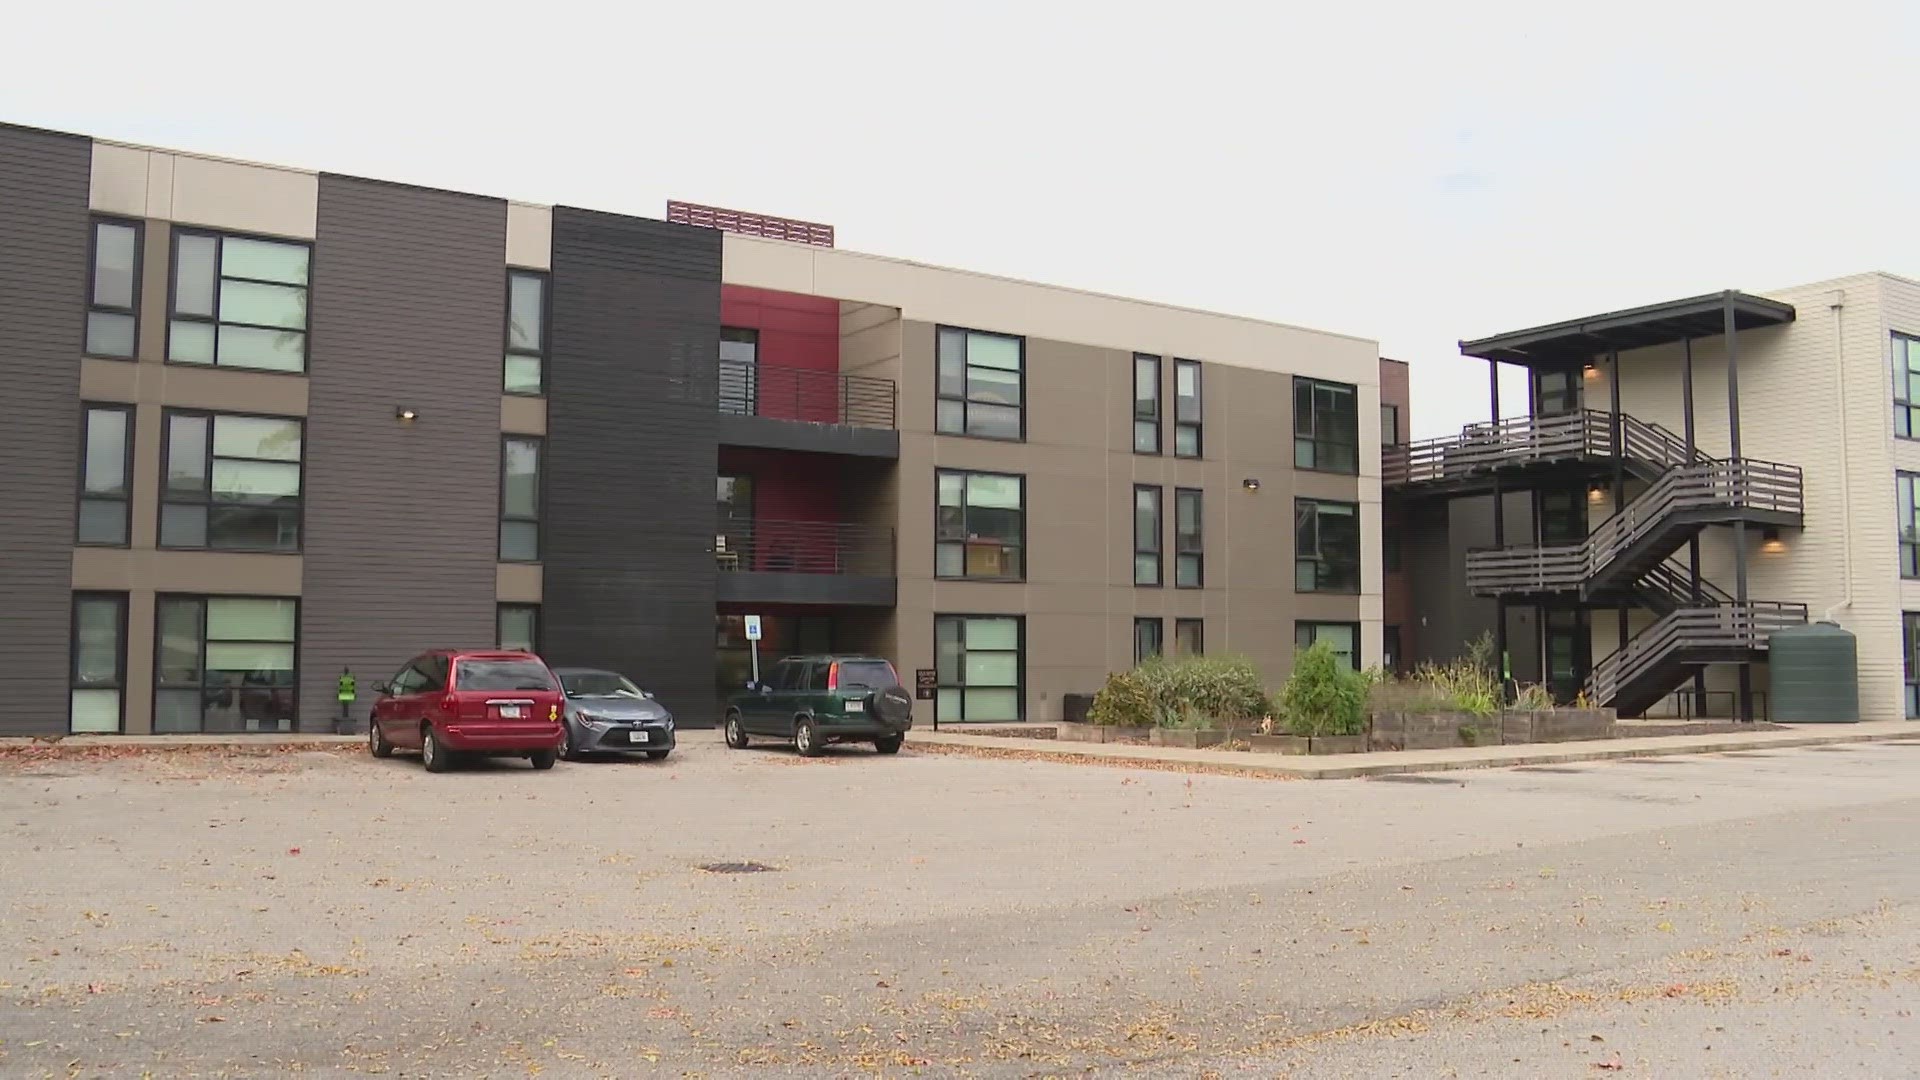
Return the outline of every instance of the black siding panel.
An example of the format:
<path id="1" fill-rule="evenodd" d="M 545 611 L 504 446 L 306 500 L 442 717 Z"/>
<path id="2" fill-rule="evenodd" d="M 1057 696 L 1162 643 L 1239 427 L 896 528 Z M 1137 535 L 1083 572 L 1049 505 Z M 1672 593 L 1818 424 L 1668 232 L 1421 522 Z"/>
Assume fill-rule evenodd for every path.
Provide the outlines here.
<path id="1" fill-rule="evenodd" d="M 899 456 L 899 434 L 893 430 L 760 417 L 722 414 L 718 419 L 719 442 L 725 445 L 805 452 L 836 454 L 897 460 Z"/>
<path id="2" fill-rule="evenodd" d="M 0 735 L 59 733 L 67 729 L 70 604 L 77 474 L 80 358 L 82 350 L 92 142 L 84 138 L 0 125 L 0 386 L 4 386 L 5 422 L 0 424 L 0 657 Z"/>
<path id="3" fill-rule="evenodd" d="M 550 662 L 621 670 L 659 694 L 690 727 L 713 723 L 704 712 L 713 696 L 715 586 L 713 557 L 721 233 L 711 230 L 556 206 L 553 215 L 553 308 L 546 473 L 543 647 Z"/>
<path id="4" fill-rule="evenodd" d="M 761 571 L 726 571 L 716 574 L 717 601 L 724 604 L 813 605 L 894 607 L 897 602 L 897 578 L 888 576 L 850 574 L 846 575 Z"/>
<path id="5" fill-rule="evenodd" d="M 320 731 L 338 714 L 334 685 L 343 666 L 356 672 L 361 692 L 354 716 L 365 718 L 374 680 L 386 678 L 418 652 L 436 647 L 493 647 L 495 632 L 501 378 L 504 326 L 506 205 L 503 201 L 324 174 L 320 182 L 312 298 L 313 347 L 307 434 L 300 727 Z M 418 410 L 418 420 L 402 424 L 394 415 L 401 404 Z"/>

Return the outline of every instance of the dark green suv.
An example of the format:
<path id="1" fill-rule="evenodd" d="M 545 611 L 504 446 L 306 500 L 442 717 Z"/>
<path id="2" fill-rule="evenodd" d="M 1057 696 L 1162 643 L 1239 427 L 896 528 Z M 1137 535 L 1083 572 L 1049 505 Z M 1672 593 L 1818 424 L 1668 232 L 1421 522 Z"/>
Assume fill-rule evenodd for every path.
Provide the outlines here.
<path id="1" fill-rule="evenodd" d="M 785 658 L 767 667 L 761 680 L 729 698 L 725 721 L 727 746 L 744 749 L 754 735 L 790 740 L 802 755 L 815 756 L 832 742 L 872 742 L 881 754 L 897 754 L 912 723 L 912 698 L 900 685 L 891 663 L 883 658 L 843 655 L 817 655 Z"/>

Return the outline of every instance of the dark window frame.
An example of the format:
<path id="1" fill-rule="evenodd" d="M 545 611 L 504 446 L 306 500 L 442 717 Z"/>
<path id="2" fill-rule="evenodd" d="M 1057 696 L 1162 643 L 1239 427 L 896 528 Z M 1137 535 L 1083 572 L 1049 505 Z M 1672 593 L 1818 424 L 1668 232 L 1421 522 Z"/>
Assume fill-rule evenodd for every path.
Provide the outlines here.
<path id="1" fill-rule="evenodd" d="M 1401 652 L 1401 627 L 1397 624 L 1388 624 L 1383 626 L 1382 666 L 1388 673 L 1399 674 L 1404 670 L 1404 658 Z"/>
<path id="2" fill-rule="evenodd" d="M 1891 331 L 1892 368 L 1894 379 L 1893 397 L 1895 438 L 1920 441 L 1920 394 L 1914 394 L 1915 383 L 1920 383 L 1920 336 Z"/>
<path id="3" fill-rule="evenodd" d="M 1154 659 L 1162 659 L 1166 657 L 1165 620 L 1160 617 L 1136 616 L 1133 620 L 1133 640 L 1134 666 L 1137 667 Z M 1148 631 L 1143 638 L 1143 631 Z"/>
<path id="4" fill-rule="evenodd" d="M 500 443 L 500 463 L 498 471 L 497 505 L 499 510 L 499 519 L 496 534 L 496 557 L 499 562 L 520 565 L 541 564 L 545 555 L 544 526 L 547 494 L 545 445 L 546 439 L 541 436 L 518 434 L 503 434 Z M 531 443 L 535 448 L 536 466 L 534 473 L 536 487 L 534 512 L 532 518 L 509 514 L 505 497 L 508 474 L 508 446 L 514 442 Z M 504 551 L 505 525 L 510 522 L 525 523 L 530 520 L 534 526 L 534 558 L 508 558 Z"/>
<path id="5" fill-rule="evenodd" d="M 210 638 L 208 631 L 210 602 L 220 600 L 255 600 L 290 601 L 293 605 L 293 636 L 291 642 L 262 639 L 222 639 L 222 643 L 292 645 L 292 665 L 289 692 L 293 710 L 287 731 L 250 733 L 243 730 L 231 734 L 291 734 L 300 732 L 300 683 L 304 604 L 303 597 L 285 595 L 182 593 L 163 591 L 155 593 L 152 671 L 153 709 L 154 726 L 157 733 L 160 693 L 166 690 L 178 691 L 195 690 L 200 693 L 199 725 L 194 732 L 168 732 L 164 734 L 206 734 L 207 695 L 209 691 L 207 657 Z M 171 601 L 197 602 L 199 606 L 198 631 L 198 657 L 199 685 L 191 686 L 162 683 L 164 639 L 160 622 L 165 606 Z"/>
<path id="6" fill-rule="evenodd" d="M 1205 618 L 1175 618 L 1174 623 L 1174 649 L 1176 658 L 1205 655 Z M 1190 631 L 1194 646 L 1189 650 L 1183 647 L 1183 640 Z"/>
<path id="7" fill-rule="evenodd" d="M 1351 669 L 1357 671 L 1364 670 L 1361 653 L 1362 649 L 1360 622 L 1355 621 L 1329 620 L 1295 620 L 1295 646 L 1296 652 L 1309 647 L 1317 641 L 1318 630 L 1329 628 L 1351 629 L 1353 634 L 1353 652 L 1351 658 Z M 1307 633 L 1307 639 L 1303 644 L 1302 637 L 1303 631 Z"/>
<path id="8" fill-rule="evenodd" d="M 967 684 L 965 680 L 966 626 L 969 620 L 1011 619 L 1016 625 L 1016 647 L 1014 651 L 1016 672 L 1016 722 L 1025 722 L 1027 715 L 1027 651 L 1028 645 L 1026 616 L 1018 614 L 935 612 L 932 622 L 932 643 L 936 674 L 936 690 L 935 707 L 937 719 L 944 722 L 971 723 L 964 715 Z M 961 644 L 960 683 L 946 683 L 938 681 L 939 633 L 942 620 L 956 620 L 960 623 Z M 943 690 L 955 690 L 960 692 L 962 717 L 953 718 L 938 715 L 939 693 Z M 1001 653 L 1006 650 L 978 650 L 984 653 Z M 1005 689 L 995 686 L 987 689 Z"/>
<path id="9" fill-rule="evenodd" d="M 1137 455 L 1157 456 L 1164 453 L 1163 434 L 1163 360 L 1160 356 L 1135 352 L 1131 368 L 1131 381 L 1132 420 L 1131 432 L 1132 452 Z M 1146 413 L 1142 412 L 1142 401 L 1139 394 L 1141 374 L 1145 365 L 1151 365 L 1153 395 L 1149 403 L 1151 407 Z M 1152 449 L 1143 449 L 1141 445 L 1143 426 L 1152 431 Z"/>
<path id="10" fill-rule="evenodd" d="M 89 401 L 81 403 L 80 454 L 77 471 L 75 506 L 75 546 L 113 548 L 126 548 L 131 546 L 131 504 L 134 485 L 134 451 L 138 408 L 133 404 Z M 122 470 L 126 490 L 124 495 L 118 497 L 89 495 L 86 488 L 90 429 L 93 412 L 120 412 L 126 417 Z M 121 540 L 114 542 L 87 540 L 80 536 L 83 505 L 89 502 L 118 502 L 123 504 L 124 521 Z"/>
<path id="11" fill-rule="evenodd" d="M 1920 579 L 1920 473 L 1896 470 L 1896 523 L 1899 548 L 1900 578 L 1907 580 Z"/>
<path id="12" fill-rule="evenodd" d="M 70 606 L 68 732 L 76 734 L 107 734 L 107 732 L 77 732 L 73 726 L 73 693 L 82 690 L 114 690 L 118 693 L 119 718 L 113 734 L 125 733 L 127 711 L 130 596 L 127 592 L 79 590 L 72 593 Z M 115 602 L 117 609 L 117 630 L 116 669 L 112 686 L 81 682 L 78 669 L 80 637 L 80 610 L 82 601 L 103 601 Z"/>
<path id="13" fill-rule="evenodd" d="M 1295 375 L 1293 382 L 1294 400 L 1294 466 L 1297 470 L 1329 473 L 1337 475 L 1358 475 L 1360 458 L 1358 412 L 1359 393 L 1357 385 Z M 1352 443 L 1324 435 L 1319 430 L 1317 393 L 1323 390 L 1334 394 L 1345 393 L 1352 403 Z M 1336 450 L 1345 450 L 1352 454 L 1352 468 L 1329 466 L 1322 461 Z M 1304 388 L 1308 393 L 1308 413 L 1303 417 L 1300 410 L 1300 394 Z M 1301 464 L 1301 452 L 1303 445 L 1310 448 L 1311 463 Z"/>
<path id="14" fill-rule="evenodd" d="M 310 240 L 228 230 L 175 226 L 170 231 L 168 252 L 166 325 L 163 346 L 163 363 L 194 368 L 249 371 L 305 378 L 312 363 L 313 296 L 315 243 Z M 301 366 L 296 370 L 220 362 L 218 329 L 224 325 L 284 332 L 296 332 L 285 328 L 222 320 L 220 316 L 220 282 L 230 280 L 292 288 L 285 282 L 228 276 L 221 272 L 226 238 L 302 247 L 307 251 L 307 283 L 302 287 L 306 295 L 305 325 L 301 330 Z M 210 316 L 177 313 L 178 248 L 180 239 L 186 236 L 213 238 L 216 243 L 214 263 L 214 314 Z M 208 325 L 214 328 L 214 350 L 212 362 L 175 361 L 171 354 L 173 324 L 177 320 Z"/>
<path id="15" fill-rule="evenodd" d="M 935 433 L 942 436 L 983 439 L 987 441 L 1024 443 L 1027 439 L 1028 397 L 1027 340 L 1025 336 L 947 324 L 936 324 L 934 344 L 936 405 L 934 424 Z M 1019 355 L 1019 434 L 1014 437 L 980 434 L 971 431 L 971 408 L 974 403 L 969 392 L 965 390 L 958 396 L 942 393 L 939 380 L 939 339 L 942 330 L 954 331 L 966 335 L 979 335 L 1010 340 L 1017 344 Z M 961 404 L 961 431 L 950 431 L 940 428 L 939 403 L 943 401 L 953 401 Z M 972 365 L 968 357 L 962 357 L 963 378 Z M 979 404 L 1002 407 L 1001 402 L 983 402 Z"/>
<path id="16" fill-rule="evenodd" d="M 1130 506 L 1129 519 L 1133 540 L 1133 585 L 1138 588 L 1159 588 L 1164 586 L 1165 580 L 1164 550 L 1165 514 L 1164 488 L 1160 485 L 1134 484 Z M 1140 499 L 1143 492 L 1152 494 L 1154 525 L 1151 548 L 1142 548 L 1139 525 Z M 1153 580 L 1141 581 L 1141 559 L 1147 556 L 1153 557 Z"/>
<path id="17" fill-rule="evenodd" d="M 167 407 L 162 410 L 160 441 L 158 508 L 154 524 L 156 547 L 165 550 L 285 554 L 302 554 L 307 534 L 305 523 L 308 454 L 306 418 L 265 413 Z M 297 540 L 293 548 L 216 547 L 211 542 L 201 545 L 168 544 L 164 540 L 165 509 L 169 505 L 204 506 L 208 508 L 208 535 L 210 541 L 213 499 L 214 448 L 216 420 L 219 416 L 297 423 L 300 432 L 299 493 L 295 506 L 277 508 L 294 510 Z M 199 417 L 208 420 L 203 450 L 204 497 L 200 499 L 169 498 L 169 489 L 172 421 L 177 417 Z M 286 464 L 278 459 L 225 458 L 236 461 L 269 461 L 275 464 Z"/>
<path id="18" fill-rule="evenodd" d="M 1903 611 L 1901 615 L 1903 642 L 1903 677 L 1905 702 L 1904 713 L 1906 719 L 1920 718 L 1920 611 Z"/>
<path id="19" fill-rule="evenodd" d="M 757 416 L 761 332 L 760 328 L 721 325 L 719 343 L 752 344 L 754 358 L 748 362 L 718 358 L 718 387 L 717 406 L 720 412 L 727 415 Z M 746 369 L 733 387 L 728 384 L 729 373 L 734 365 L 743 365 Z"/>
<path id="20" fill-rule="evenodd" d="M 145 224 L 143 220 L 97 213 L 90 215 L 88 229 L 88 258 L 82 331 L 83 356 L 101 359 L 136 362 L 139 356 L 141 319 L 140 312 L 145 261 Z M 131 307 L 96 303 L 98 265 L 99 229 L 102 224 L 129 227 L 134 231 L 134 242 Z M 133 352 L 125 356 L 91 351 L 87 328 L 95 312 L 128 315 L 133 319 Z"/>
<path id="21" fill-rule="evenodd" d="M 551 349 L 552 279 L 551 272 L 519 267 L 508 267 L 505 279 L 506 296 L 503 317 L 503 346 L 502 391 L 504 395 L 520 397 L 543 397 L 547 393 L 549 364 Z M 537 351 L 514 348 L 512 335 L 513 305 L 513 287 L 516 278 L 526 278 L 539 281 L 541 289 L 540 335 Z M 538 360 L 540 370 L 540 379 L 536 390 L 517 390 L 508 388 L 506 370 L 508 359 L 514 357 Z"/>
<path id="22" fill-rule="evenodd" d="M 1360 521 L 1359 503 L 1346 501 L 1295 497 L 1295 558 L 1296 564 L 1295 593 L 1346 595 L 1357 595 L 1361 592 L 1362 564 L 1364 546 Z M 1351 517 L 1354 523 L 1354 557 L 1352 561 L 1352 587 L 1325 587 L 1319 583 L 1326 573 L 1331 562 L 1321 549 L 1324 542 L 1320 521 L 1320 508 L 1324 506 L 1348 507 L 1352 510 Z M 1314 549 L 1311 555 L 1300 549 L 1299 534 L 1302 524 L 1302 509 L 1311 506 L 1314 512 Z M 1300 588 L 1300 568 L 1310 561 L 1314 564 L 1314 587 Z"/>
<path id="23" fill-rule="evenodd" d="M 1009 473 L 987 470 L 935 467 L 935 496 L 933 510 L 933 540 L 935 548 L 934 579 L 946 581 L 1023 582 L 1028 579 L 1028 529 L 1029 525 L 1027 475 L 1023 473 Z M 966 519 L 969 506 L 966 500 L 966 479 L 975 475 L 1018 480 L 1020 495 L 1020 529 L 1017 544 L 1020 572 L 1018 576 L 976 576 L 965 573 L 967 563 L 965 549 L 970 540 L 965 539 L 955 540 L 943 538 L 940 517 L 940 481 L 943 476 L 956 476 L 962 479 L 961 528 L 966 533 Z M 939 569 L 939 550 L 942 543 L 960 545 L 962 549 L 962 573 L 958 575 L 942 574 Z"/>
<path id="24" fill-rule="evenodd" d="M 1400 424 L 1400 405 L 1393 403 L 1382 402 L 1380 406 L 1381 412 L 1382 446 L 1390 448 L 1403 445 L 1399 432 Z"/>
<path id="25" fill-rule="evenodd" d="M 1203 459 L 1205 451 L 1204 428 L 1204 380 L 1201 361 L 1175 357 L 1174 366 L 1174 422 L 1175 434 L 1173 454 L 1176 458 Z M 1189 420 L 1183 409 L 1185 401 L 1179 391 L 1179 375 L 1186 370 L 1193 371 L 1194 387 L 1192 416 Z M 1194 447 L 1193 453 L 1183 453 L 1180 448 L 1180 435 L 1186 431 L 1192 431 Z"/>
<path id="26" fill-rule="evenodd" d="M 1205 587 L 1205 533 L 1204 518 L 1205 506 L 1203 489 L 1176 487 L 1174 491 L 1174 587 L 1180 589 L 1201 589 Z M 1180 521 L 1182 502 L 1190 499 L 1194 505 L 1193 518 L 1196 530 L 1189 536 L 1182 533 Z M 1185 564 L 1194 567 L 1192 584 L 1182 584 L 1182 568 Z"/>
<path id="27" fill-rule="evenodd" d="M 1529 381 L 1530 405 L 1534 417 L 1546 417 L 1568 415 L 1579 412 L 1583 406 L 1585 373 L 1584 367 L 1539 369 L 1534 370 Z M 1564 387 L 1549 388 L 1548 379 L 1565 379 Z M 1549 399 L 1554 403 L 1549 409 Z"/>
<path id="28" fill-rule="evenodd" d="M 541 604 L 526 602 L 496 602 L 496 625 L 495 646 L 504 650 L 510 648 L 505 644 L 503 632 L 505 619 L 510 612 L 516 613 L 525 612 L 531 615 L 532 627 L 530 647 L 529 651 L 539 654 L 541 649 L 541 633 L 542 629 Z"/>

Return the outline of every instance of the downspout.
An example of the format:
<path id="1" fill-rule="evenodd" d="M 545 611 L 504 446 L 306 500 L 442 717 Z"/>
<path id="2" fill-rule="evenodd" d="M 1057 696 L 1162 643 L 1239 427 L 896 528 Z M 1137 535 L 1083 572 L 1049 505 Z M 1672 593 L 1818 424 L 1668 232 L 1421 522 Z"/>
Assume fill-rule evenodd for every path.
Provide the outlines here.
<path id="1" fill-rule="evenodd" d="M 1840 446 L 1841 518 L 1843 525 L 1843 599 L 1823 612 L 1821 622 L 1832 622 L 1836 611 L 1851 608 L 1854 602 L 1851 495 L 1850 460 L 1844 443 L 1845 433 L 1849 431 L 1845 382 L 1843 318 L 1845 298 L 1844 289 L 1830 292 L 1829 307 L 1833 315 L 1835 351 L 1835 392 L 1838 404 L 1839 430 L 1843 433 Z"/>

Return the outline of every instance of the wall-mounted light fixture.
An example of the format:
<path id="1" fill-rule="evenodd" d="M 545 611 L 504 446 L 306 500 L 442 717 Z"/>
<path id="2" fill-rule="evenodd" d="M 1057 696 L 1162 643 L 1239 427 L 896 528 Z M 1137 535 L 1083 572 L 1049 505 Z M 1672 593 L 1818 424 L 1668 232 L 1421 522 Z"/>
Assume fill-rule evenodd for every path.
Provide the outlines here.
<path id="1" fill-rule="evenodd" d="M 1780 537 L 1779 529 L 1770 527 L 1763 530 L 1761 550 L 1766 553 L 1779 553 L 1785 551 L 1785 546 Z"/>
<path id="2" fill-rule="evenodd" d="M 1599 373 L 1596 364 L 1589 363 L 1583 366 L 1583 374 L 1585 378 L 1590 379 L 1597 378 Z"/>
<path id="3" fill-rule="evenodd" d="M 1243 487 L 1250 492 L 1258 491 L 1261 486 L 1261 481 L 1257 478 L 1250 477 L 1242 480 Z"/>
<path id="4" fill-rule="evenodd" d="M 414 421 L 417 417 L 417 412 L 412 408 L 405 406 L 396 406 L 395 416 L 399 421 L 408 422 Z"/>
<path id="5" fill-rule="evenodd" d="M 1598 503 L 1603 501 L 1605 497 L 1605 493 L 1604 489 L 1601 485 L 1596 484 L 1589 486 L 1588 493 L 1588 500 L 1592 503 Z"/>

